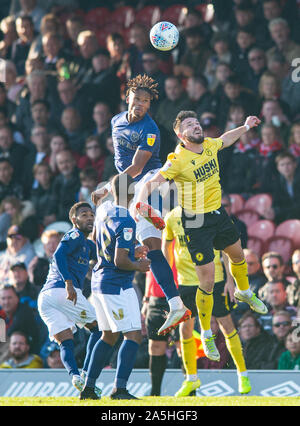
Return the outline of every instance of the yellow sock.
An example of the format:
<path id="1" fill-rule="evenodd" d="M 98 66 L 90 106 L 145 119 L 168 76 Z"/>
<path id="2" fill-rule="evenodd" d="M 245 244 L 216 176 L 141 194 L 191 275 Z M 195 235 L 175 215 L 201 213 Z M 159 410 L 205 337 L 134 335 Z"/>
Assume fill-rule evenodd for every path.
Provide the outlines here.
<path id="1" fill-rule="evenodd" d="M 182 339 L 181 341 L 181 345 L 182 359 L 186 374 L 189 375 L 195 375 L 197 374 L 197 370 L 196 349 L 196 343 L 194 337 L 187 339 Z"/>
<path id="2" fill-rule="evenodd" d="M 199 320 L 201 328 L 202 331 L 209 330 L 210 330 L 211 326 L 211 319 L 213 307 L 213 292 L 209 293 L 203 290 L 198 287 L 196 295 L 196 303 L 199 316 Z"/>
<path id="3" fill-rule="evenodd" d="M 235 365 L 239 374 L 240 373 L 247 371 L 245 360 L 243 355 L 243 351 L 242 346 L 237 330 L 236 329 L 228 335 L 225 335 L 225 340 L 227 348 L 231 355 L 233 359 Z"/>
<path id="4" fill-rule="evenodd" d="M 230 262 L 230 271 L 236 282 L 238 289 L 244 291 L 249 289 L 248 270 L 246 261 L 245 258 L 242 262 L 238 263 L 234 263 Z"/>

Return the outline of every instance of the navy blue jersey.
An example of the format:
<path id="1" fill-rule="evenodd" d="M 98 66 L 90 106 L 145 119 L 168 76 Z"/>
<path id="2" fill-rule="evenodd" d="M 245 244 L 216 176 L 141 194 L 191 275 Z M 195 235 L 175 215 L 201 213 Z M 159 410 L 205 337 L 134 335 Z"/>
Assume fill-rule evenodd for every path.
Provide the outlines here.
<path id="1" fill-rule="evenodd" d="M 94 242 L 85 238 L 84 234 L 76 228 L 73 228 L 65 234 L 58 246 L 53 256 L 53 258 L 45 284 L 42 291 L 51 288 L 65 288 L 65 280 L 72 280 L 74 287 L 82 289 L 85 277 L 89 268 L 89 260 L 97 258 L 96 251 L 96 246 Z"/>
<path id="2" fill-rule="evenodd" d="M 127 250 L 130 259 L 134 261 L 136 230 L 136 224 L 126 208 L 114 205 L 111 201 L 107 201 L 97 208 L 95 221 L 96 233 L 97 255 L 98 261 L 93 270 L 91 287 L 93 292 L 99 292 L 105 294 L 120 294 L 121 289 L 125 290 L 132 287 L 132 283 L 134 276 L 134 271 L 129 271 L 118 269 L 114 262 L 116 248 L 123 248 Z"/>
<path id="3" fill-rule="evenodd" d="M 157 168 L 161 168 L 162 164 L 159 156 L 160 150 L 160 131 L 154 121 L 147 113 L 144 118 L 136 122 L 130 123 L 129 124 L 127 116 L 129 111 L 126 111 L 114 116 L 111 122 L 112 128 L 112 134 L 115 156 L 115 168 L 121 173 L 130 166 L 137 149 L 148 151 L 152 153 L 152 156 L 146 164 L 141 174 L 135 178 L 136 181 L 140 180 L 146 173 Z"/>

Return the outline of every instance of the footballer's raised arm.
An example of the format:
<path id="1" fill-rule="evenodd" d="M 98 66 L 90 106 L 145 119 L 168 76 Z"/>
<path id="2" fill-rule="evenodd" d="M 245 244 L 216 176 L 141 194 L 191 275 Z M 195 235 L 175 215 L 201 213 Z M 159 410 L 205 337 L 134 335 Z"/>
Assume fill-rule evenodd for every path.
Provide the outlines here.
<path id="1" fill-rule="evenodd" d="M 161 184 L 166 182 L 167 181 L 162 175 L 159 170 L 152 178 L 141 187 L 138 197 L 137 202 L 147 202 L 148 198 L 153 191 L 158 188 Z"/>
<path id="2" fill-rule="evenodd" d="M 257 127 L 261 122 L 262 121 L 255 116 L 248 116 L 246 120 L 244 125 L 237 128 L 229 131 L 220 136 L 220 139 L 222 139 L 223 143 L 222 149 L 226 148 L 230 146 L 238 140 L 245 133 L 250 129 L 254 127 Z"/>
<path id="3" fill-rule="evenodd" d="M 132 160 L 132 164 L 126 169 L 125 169 L 123 173 L 127 173 L 129 175 L 133 178 L 141 174 L 146 164 L 152 156 L 152 152 L 144 150 L 137 149 L 137 150 Z"/>

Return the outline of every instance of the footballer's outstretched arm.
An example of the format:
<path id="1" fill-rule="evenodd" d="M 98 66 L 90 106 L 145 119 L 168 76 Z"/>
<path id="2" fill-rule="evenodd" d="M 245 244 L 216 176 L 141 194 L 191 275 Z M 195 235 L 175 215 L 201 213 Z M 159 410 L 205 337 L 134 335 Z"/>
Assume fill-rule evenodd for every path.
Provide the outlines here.
<path id="1" fill-rule="evenodd" d="M 142 186 L 138 196 L 137 203 L 139 202 L 143 202 L 147 203 L 148 198 L 153 191 L 159 187 L 159 186 L 167 181 L 162 175 L 159 170 L 153 177 L 152 179 L 151 179 Z"/>
<path id="2" fill-rule="evenodd" d="M 250 129 L 254 127 L 257 127 L 261 122 L 261 120 L 255 116 L 248 116 L 246 120 L 244 125 L 237 128 L 229 131 L 220 136 L 220 137 L 223 141 L 223 147 L 220 149 L 226 148 L 230 146 L 238 140 L 245 133 Z"/>
<path id="3" fill-rule="evenodd" d="M 137 150 L 132 160 L 132 164 L 124 170 L 123 174 L 124 173 L 125 173 L 129 175 L 133 178 L 141 174 L 146 164 L 152 156 L 152 152 L 144 150 L 138 149 Z"/>

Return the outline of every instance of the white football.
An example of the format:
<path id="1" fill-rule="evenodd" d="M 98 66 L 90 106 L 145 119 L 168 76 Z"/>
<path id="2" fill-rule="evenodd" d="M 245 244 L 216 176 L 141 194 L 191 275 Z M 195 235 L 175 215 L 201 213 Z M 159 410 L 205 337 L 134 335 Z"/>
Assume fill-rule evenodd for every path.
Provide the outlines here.
<path id="1" fill-rule="evenodd" d="M 159 22 L 153 26 L 150 32 L 150 40 L 152 45 L 157 49 L 163 51 L 168 51 L 176 47 L 178 43 L 179 39 L 179 31 L 175 25 L 166 21 L 162 21 L 164 22 Z"/>

